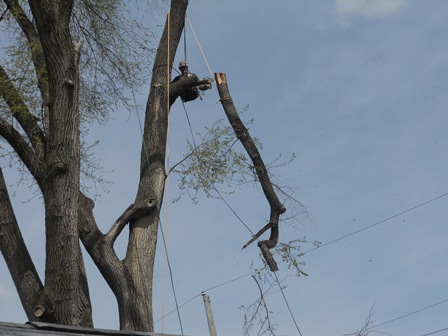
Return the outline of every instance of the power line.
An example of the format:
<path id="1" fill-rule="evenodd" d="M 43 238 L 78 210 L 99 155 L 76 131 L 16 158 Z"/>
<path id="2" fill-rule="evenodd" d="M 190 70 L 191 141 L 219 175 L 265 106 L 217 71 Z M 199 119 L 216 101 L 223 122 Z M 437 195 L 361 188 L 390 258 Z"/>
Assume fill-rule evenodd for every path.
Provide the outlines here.
<path id="1" fill-rule="evenodd" d="M 326 246 L 361 232 L 371 228 L 375 226 L 390 220 L 404 214 L 428 204 L 435 201 L 448 195 L 448 193 L 444 193 L 434 198 L 419 204 L 415 206 L 373 224 L 361 229 L 341 237 L 333 240 L 322 245 L 320 247 Z M 192 301 L 196 298 L 200 296 L 202 292 L 206 292 L 226 285 L 252 275 L 259 272 L 259 270 L 255 270 L 255 271 L 239 276 L 218 284 L 211 287 L 194 296 L 179 306 L 177 309 L 179 309 Z M 433 307 L 443 303 L 448 302 L 448 299 L 447 299 L 431 305 L 388 321 L 387 321 L 374 326 L 377 327 L 397 320 L 422 311 Z M 176 311 L 176 309 L 174 309 L 155 322 L 157 322 Z M 319 248 L 314 248 L 302 253 L 304 254 L 309 253 L 318 249 Z"/>
<path id="2" fill-rule="evenodd" d="M 287 307 L 291 317 L 294 323 L 299 335 L 302 336 L 302 334 L 294 316 L 294 315 L 289 305 L 288 301 L 281 285 L 277 275 L 276 272 L 273 272 L 277 282 L 282 295 Z"/>
<path id="3" fill-rule="evenodd" d="M 160 221 L 160 216 L 159 219 L 159 226 L 161 233 L 162 238 L 165 251 L 165 254 L 169 271 L 172 289 L 175 302 L 176 308 L 177 313 L 181 331 L 181 334 L 184 335 L 181 317 L 175 289 L 173 277 L 173 273 L 171 267 L 170 260 L 168 254 L 167 246 L 163 229 L 162 228 L 162 224 Z"/>
<path id="4" fill-rule="evenodd" d="M 434 198 L 419 204 L 413 207 L 391 216 L 368 226 L 355 231 L 330 241 L 319 246 L 311 249 L 307 251 L 303 252 L 302 256 L 303 255 L 334 243 L 364 231 L 395 218 L 412 211 L 423 206 L 435 201 L 448 195 L 448 192 Z"/>
<path id="5" fill-rule="evenodd" d="M 424 307 L 414 311 L 398 317 L 390 320 L 373 326 L 372 328 L 374 328 L 390 323 L 398 320 L 423 311 L 434 307 L 441 304 L 448 302 L 448 299 L 444 299 L 446 300 L 443 300 L 434 304 Z"/>
<path id="6" fill-rule="evenodd" d="M 432 332 L 422 335 L 420 336 L 427 336 L 436 334 L 441 332 L 444 331 L 448 330 L 448 326 L 447 328 L 442 329 Z"/>

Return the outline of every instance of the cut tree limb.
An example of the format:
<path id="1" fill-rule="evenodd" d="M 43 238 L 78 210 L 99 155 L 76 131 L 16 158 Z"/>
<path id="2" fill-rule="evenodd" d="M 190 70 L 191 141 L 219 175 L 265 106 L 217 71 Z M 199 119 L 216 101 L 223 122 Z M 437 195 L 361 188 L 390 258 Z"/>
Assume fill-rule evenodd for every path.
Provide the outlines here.
<path id="1" fill-rule="evenodd" d="M 255 143 L 251 137 L 248 130 L 244 125 L 239 116 L 234 105 L 227 85 L 227 81 L 225 73 L 215 73 L 215 78 L 222 105 L 229 121 L 234 130 L 236 136 L 241 142 L 252 161 L 254 168 L 259 180 L 266 198 L 270 206 L 270 218 L 269 223 L 256 234 L 243 247 L 243 249 L 256 240 L 266 231 L 270 228 L 271 232 L 269 240 L 260 241 L 258 245 L 262 252 L 264 258 L 272 271 L 277 271 L 278 268 L 269 249 L 275 247 L 278 241 L 278 228 L 279 216 L 287 210 L 277 197 L 269 176 L 268 171 L 257 148 Z"/>
<path id="2" fill-rule="evenodd" d="M 148 214 L 156 205 L 155 199 L 150 198 L 131 204 L 115 222 L 109 231 L 106 236 L 106 240 L 110 241 L 113 243 L 121 232 L 127 223 L 133 220 L 141 218 Z"/>
<path id="3" fill-rule="evenodd" d="M 205 88 L 208 84 L 210 89 L 212 81 L 210 78 L 203 78 L 201 81 L 195 74 L 191 74 L 191 75 L 185 78 L 181 78 L 179 81 L 173 82 L 169 84 L 169 90 L 170 104 L 171 106 L 174 102 L 182 93 L 191 88 L 200 86 Z M 200 89 L 203 91 L 205 89 Z"/>

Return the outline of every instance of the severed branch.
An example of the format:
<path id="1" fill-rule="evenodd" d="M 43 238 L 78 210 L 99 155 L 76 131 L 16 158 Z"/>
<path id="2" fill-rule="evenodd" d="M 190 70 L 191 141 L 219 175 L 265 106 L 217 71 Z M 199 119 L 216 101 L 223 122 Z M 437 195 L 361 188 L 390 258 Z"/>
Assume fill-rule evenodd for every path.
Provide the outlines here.
<path id="1" fill-rule="evenodd" d="M 221 102 L 228 119 L 235 132 L 236 136 L 241 142 L 250 157 L 266 198 L 270 206 L 270 219 L 268 224 L 266 225 L 243 246 L 243 249 L 259 238 L 266 230 L 271 229 L 271 234 L 269 240 L 260 241 L 258 244 L 262 252 L 264 258 L 272 271 L 277 271 L 278 267 L 269 249 L 275 247 L 278 241 L 278 230 L 279 216 L 287 210 L 277 197 L 269 177 L 267 169 L 256 146 L 247 129 L 244 125 L 239 116 L 234 105 L 228 89 L 226 77 L 225 73 L 214 73 Z"/>
<path id="2" fill-rule="evenodd" d="M 149 213 L 152 209 L 156 207 L 156 200 L 153 198 L 148 198 L 134 203 L 129 206 L 123 213 L 114 223 L 106 235 L 106 240 L 113 243 L 124 228 L 126 224 L 132 221 L 143 217 Z"/>
<path id="3" fill-rule="evenodd" d="M 205 78 L 201 80 L 194 74 L 192 74 L 188 77 L 179 79 L 179 80 L 170 84 L 169 89 L 170 105 L 172 105 L 179 96 L 188 89 L 199 86 L 202 92 L 211 88 L 212 79 L 208 78 Z"/>

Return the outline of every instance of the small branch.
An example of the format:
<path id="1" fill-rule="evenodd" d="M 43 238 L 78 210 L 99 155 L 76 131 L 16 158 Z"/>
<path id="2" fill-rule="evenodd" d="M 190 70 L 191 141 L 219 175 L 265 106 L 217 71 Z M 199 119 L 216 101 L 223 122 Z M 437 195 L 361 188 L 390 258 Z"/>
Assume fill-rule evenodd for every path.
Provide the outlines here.
<path id="1" fill-rule="evenodd" d="M 80 38 L 75 46 L 75 62 L 78 67 L 80 59 L 81 51 L 82 42 Z"/>
<path id="2" fill-rule="evenodd" d="M 244 245 L 242 249 L 244 249 L 248 246 L 253 242 L 259 238 L 264 232 L 271 228 L 274 224 L 270 222 L 267 224 L 260 230 Z"/>

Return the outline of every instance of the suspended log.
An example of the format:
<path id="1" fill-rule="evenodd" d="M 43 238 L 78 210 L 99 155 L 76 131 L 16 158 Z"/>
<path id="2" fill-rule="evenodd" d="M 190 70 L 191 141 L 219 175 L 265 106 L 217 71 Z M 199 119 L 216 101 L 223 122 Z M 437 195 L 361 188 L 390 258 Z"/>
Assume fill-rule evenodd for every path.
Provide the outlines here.
<path id="1" fill-rule="evenodd" d="M 215 79 L 220 97 L 220 101 L 224 109 L 226 115 L 234 131 L 237 138 L 239 139 L 253 163 L 254 170 L 262 187 L 265 196 L 270 206 L 270 218 L 268 223 L 243 246 L 243 249 L 259 238 L 263 233 L 269 229 L 272 231 L 268 240 L 260 241 L 258 245 L 266 262 L 272 271 L 277 271 L 278 267 L 269 249 L 275 247 L 278 242 L 278 234 L 279 216 L 284 213 L 286 209 L 277 196 L 269 177 L 268 171 L 264 163 L 256 145 L 240 118 L 231 98 L 225 73 L 215 73 Z"/>

